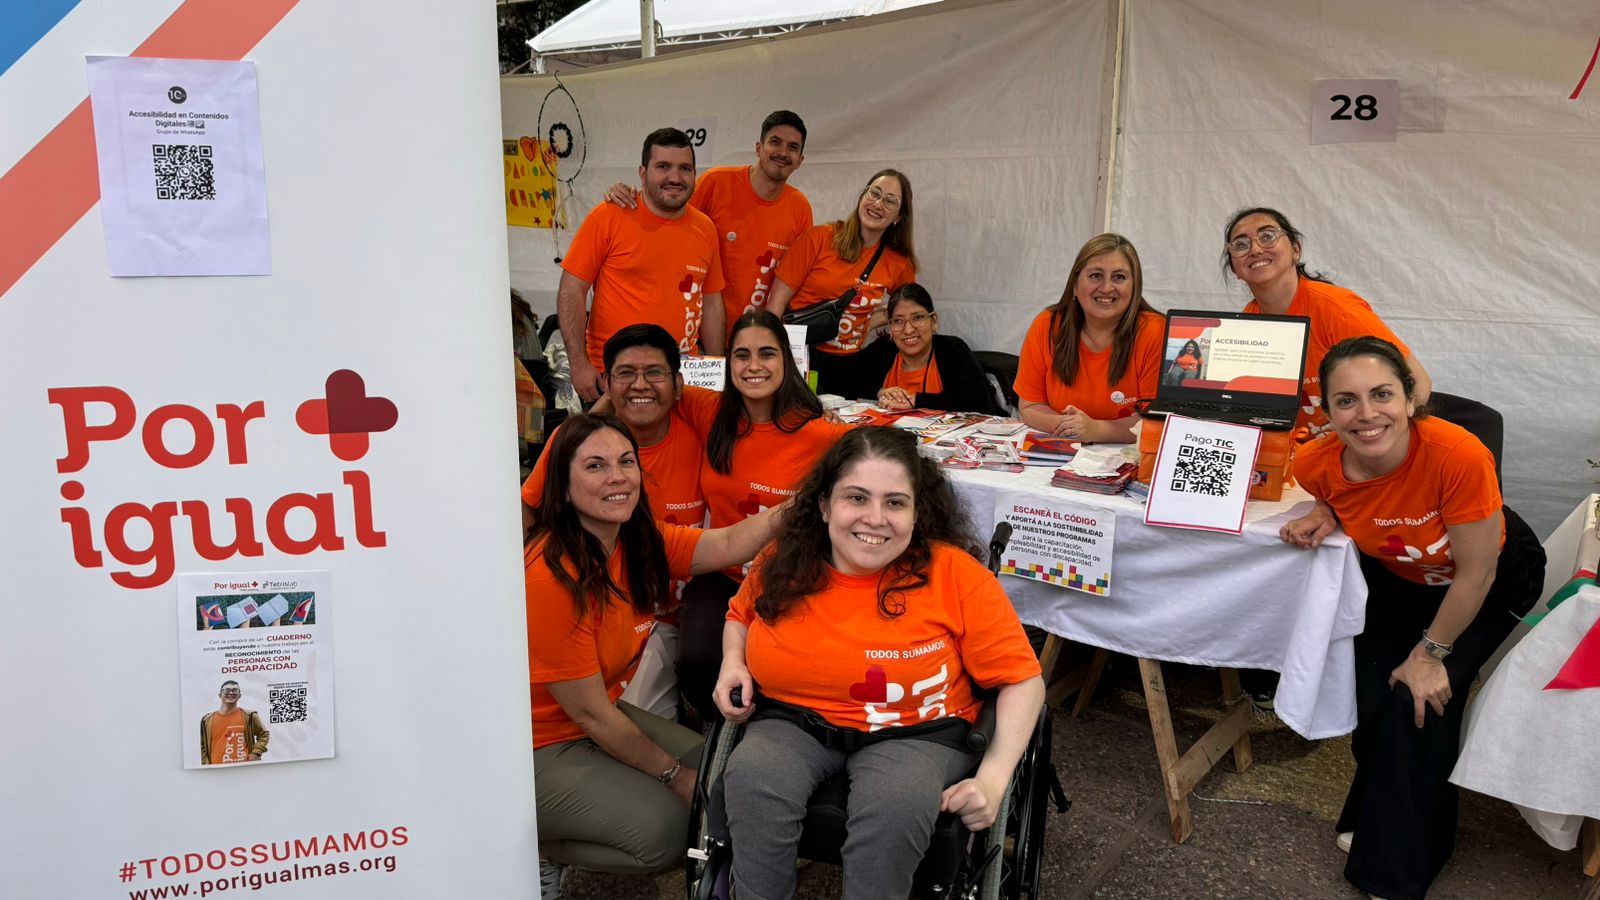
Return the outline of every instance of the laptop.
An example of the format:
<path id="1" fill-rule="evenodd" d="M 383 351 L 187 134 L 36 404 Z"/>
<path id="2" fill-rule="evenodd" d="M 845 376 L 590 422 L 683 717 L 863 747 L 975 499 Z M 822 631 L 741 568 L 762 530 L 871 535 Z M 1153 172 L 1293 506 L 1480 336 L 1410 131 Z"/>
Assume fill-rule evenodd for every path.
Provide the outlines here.
<path id="1" fill-rule="evenodd" d="M 1167 314 L 1163 361 L 1157 397 L 1143 415 L 1157 419 L 1169 414 L 1255 426 L 1267 430 L 1290 430 L 1300 410 L 1301 385 L 1310 325 L 1308 317 L 1174 309 Z"/>

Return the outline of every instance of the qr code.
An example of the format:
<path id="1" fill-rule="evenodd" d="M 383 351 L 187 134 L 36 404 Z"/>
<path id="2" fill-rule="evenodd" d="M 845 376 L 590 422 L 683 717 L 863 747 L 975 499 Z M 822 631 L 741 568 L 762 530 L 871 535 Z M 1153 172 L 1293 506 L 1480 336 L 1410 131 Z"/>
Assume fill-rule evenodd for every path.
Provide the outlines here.
<path id="1" fill-rule="evenodd" d="M 307 686 L 303 684 L 269 688 L 270 709 L 269 720 L 272 724 L 305 721 L 307 717 Z"/>
<path id="2" fill-rule="evenodd" d="M 155 178 L 157 200 L 215 200 L 216 196 L 212 147 L 208 145 L 158 145 L 153 145 L 153 170 Z"/>
<path id="3" fill-rule="evenodd" d="M 1184 445 L 1179 448 L 1171 486 L 1173 491 L 1212 496 L 1226 496 L 1232 474 L 1232 467 L 1236 459 L 1236 453 L 1220 450 Z"/>

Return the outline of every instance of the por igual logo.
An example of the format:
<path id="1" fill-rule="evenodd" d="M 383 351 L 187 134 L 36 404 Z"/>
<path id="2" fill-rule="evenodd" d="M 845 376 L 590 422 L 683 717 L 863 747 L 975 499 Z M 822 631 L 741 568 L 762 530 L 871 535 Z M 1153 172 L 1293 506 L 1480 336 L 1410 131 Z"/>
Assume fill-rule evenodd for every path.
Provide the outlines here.
<path id="1" fill-rule="evenodd" d="M 292 555 L 345 549 L 333 492 L 290 492 L 268 502 L 258 520 L 257 509 L 264 501 L 243 497 L 224 498 L 218 518 L 232 516 L 231 541 L 219 544 L 212 523 L 214 506 L 205 499 L 166 500 L 148 504 L 129 500 L 112 506 L 98 528 L 87 508 L 65 504 L 60 510 L 61 521 L 67 526 L 75 561 L 84 568 L 103 568 L 105 553 L 124 568 L 108 573 L 113 582 L 127 588 L 152 588 L 166 583 L 174 573 L 176 541 L 190 543 L 201 558 L 212 561 L 262 556 L 268 543 L 279 552 Z M 90 464 L 94 445 L 128 439 L 137 430 L 145 454 L 155 465 L 174 470 L 191 469 L 221 453 L 230 467 L 250 464 L 248 426 L 269 416 L 264 401 L 215 404 L 212 413 L 184 403 L 162 404 L 142 414 L 129 393 L 112 386 L 49 388 L 48 401 L 60 407 L 63 420 L 66 454 L 55 462 L 58 474 L 75 476 L 60 483 L 60 496 L 75 505 L 88 494 L 82 474 Z M 325 439 L 334 456 L 345 463 L 357 462 L 368 452 L 371 434 L 391 430 L 399 419 L 396 405 L 385 397 L 369 396 L 360 374 L 341 369 L 327 377 L 322 396 L 301 402 L 293 417 L 302 432 Z M 361 547 L 386 547 L 386 534 L 374 526 L 370 477 L 358 468 L 343 470 L 341 480 L 350 493 L 352 516 L 347 531 Z M 289 517 L 304 521 L 307 512 L 315 526 L 309 537 L 291 535 Z M 169 430 L 192 436 L 192 441 L 168 441 Z M 129 526 L 141 539 L 136 547 Z M 150 536 L 146 546 L 141 537 L 146 529 Z M 178 519 L 189 519 L 186 529 Z"/>

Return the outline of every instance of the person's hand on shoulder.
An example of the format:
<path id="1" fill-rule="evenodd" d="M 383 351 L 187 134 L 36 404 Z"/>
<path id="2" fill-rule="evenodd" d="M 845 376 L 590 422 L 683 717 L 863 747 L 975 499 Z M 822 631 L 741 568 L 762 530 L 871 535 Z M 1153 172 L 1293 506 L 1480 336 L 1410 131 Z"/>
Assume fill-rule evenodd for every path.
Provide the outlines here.
<path id="1" fill-rule="evenodd" d="M 637 205 L 637 188 L 620 182 L 612 185 L 607 191 L 604 198 L 605 201 L 626 209 L 634 209 Z"/>

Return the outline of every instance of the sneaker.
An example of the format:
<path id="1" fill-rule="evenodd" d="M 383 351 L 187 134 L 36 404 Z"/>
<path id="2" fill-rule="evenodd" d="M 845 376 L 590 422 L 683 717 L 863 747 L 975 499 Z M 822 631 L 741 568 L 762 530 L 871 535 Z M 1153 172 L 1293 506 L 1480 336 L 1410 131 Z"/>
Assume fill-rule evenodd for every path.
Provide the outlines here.
<path id="1" fill-rule="evenodd" d="M 1339 833 L 1336 839 L 1336 848 L 1347 854 L 1351 852 L 1351 848 L 1354 835 L 1353 831 L 1348 832 L 1343 832 Z"/>
<path id="2" fill-rule="evenodd" d="M 562 887 L 565 881 L 569 870 L 568 866 L 553 862 L 541 857 L 539 861 L 540 888 L 542 900 L 563 900 Z"/>
<path id="3" fill-rule="evenodd" d="M 1250 700 L 1255 709 L 1264 713 L 1272 713 L 1275 709 L 1275 691 L 1271 690 L 1247 692 Z"/>

